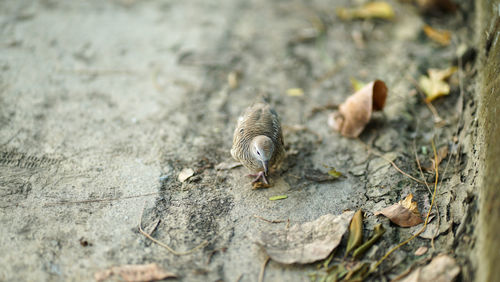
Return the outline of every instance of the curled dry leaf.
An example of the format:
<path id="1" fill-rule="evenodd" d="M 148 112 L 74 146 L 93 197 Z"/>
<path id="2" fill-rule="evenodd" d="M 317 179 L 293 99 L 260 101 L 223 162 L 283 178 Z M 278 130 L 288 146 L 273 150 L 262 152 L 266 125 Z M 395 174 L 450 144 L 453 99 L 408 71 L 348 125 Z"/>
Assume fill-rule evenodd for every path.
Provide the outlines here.
<path id="1" fill-rule="evenodd" d="M 423 28 L 424 32 L 425 33 L 427 37 L 443 46 L 447 46 L 450 44 L 451 40 L 451 32 L 447 30 L 438 30 L 431 27 L 429 25 L 425 25 Z"/>
<path id="2" fill-rule="evenodd" d="M 394 223 L 402 227 L 409 227 L 417 225 L 423 222 L 420 214 L 418 210 L 417 203 L 412 201 L 413 195 L 409 194 L 405 199 L 391 206 L 387 207 L 382 210 L 375 213 L 375 215 L 382 214 L 388 218 Z"/>
<path id="3" fill-rule="evenodd" d="M 457 71 L 457 67 L 454 66 L 443 70 L 435 69 L 428 69 L 428 76 L 421 76 L 419 80 L 419 87 L 423 90 L 427 97 L 426 100 L 430 102 L 444 95 L 448 95 L 450 91 L 450 86 L 445 80 L 449 78 L 453 73 Z"/>
<path id="4" fill-rule="evenodd" d="M 349 236 L 345 255 L 347 256 L 354 248 L 358 247 L 362 243 L 363 239 L 363 216 L 362 211 L 360 208 L 354 215 L 349 227 Z"/>
<path id="5" fill-rule="evenodd" d="M 118 275 L 125 281 L 152 281 L 163 280 L 167 278 L 173 278 L 177 277 L 175 273 L 168 272 L 163 269 L 155 263 L 150 264 L 140 265 L 125 265 L 112 267 L 103 271 L 99 271 L 94 274 L 95 281 L 103 281 L 114 275 Z"/>
<path id="6" fill-rule="evenodd" d="M 370 119 L 373 111 L 379 111 L 383 109 L 386 99 L 388 90 L 386 84 L 380 80 L 376 80 L 366 85 L 347 99 L 344 103 L 339 106 L 339 111 L 331 114 L 328 119 L 329 125 L 335 130 L 340 132 L 344 136 L 352 138 L 358 137 Z"/>
<path id="7" fill-rule="evenodd" d="M 339 8 L 336 12 L 339 18 L 343 20 L 362 19 L 370 19 L 374 18 L 385 19 L 389 20 L 394 18 L 394 11 L 391 5 L 385 2 L 379 1 L 381 2 L 370 2 L 363 5 L 359 7 L 351 8 Z"/>
<path id="8" fill-rule="evenodd" d="M 444 254 L 440 254 L 432 260 L 430 264 L 418 268 L 413 271 L 407 276 L 399 281 L 404 282 L 413 282 L 436 281 L 444 282 L 447 281 L 454 281 L 454 280 L 460 272 L 460 268 L 454 259 Z"/>
<path id="9" fill-rule="evenodd" d="M 275 261 L 286 264 L 290 264 L 297 263 L 302 264 L 311 263 L 326 258 L 339 244 L 344 233 L 345 233 L 354 214 L 354 211 L 349 211 L 337 216 L 329 214 L 320 217 L 314 221 L 295 225 L 286 230 L 270 231 L 262 232 L 257 240 L 257 244 L 261 245 L 269 256 Z"/>
<path id="10" fill-rule="evenodd" d="M 179 173 L 178 178 L 178 179 L 180 182 L 184 182 L 194 175 L 194 170 L 190 168 L 185 168 Z"/>

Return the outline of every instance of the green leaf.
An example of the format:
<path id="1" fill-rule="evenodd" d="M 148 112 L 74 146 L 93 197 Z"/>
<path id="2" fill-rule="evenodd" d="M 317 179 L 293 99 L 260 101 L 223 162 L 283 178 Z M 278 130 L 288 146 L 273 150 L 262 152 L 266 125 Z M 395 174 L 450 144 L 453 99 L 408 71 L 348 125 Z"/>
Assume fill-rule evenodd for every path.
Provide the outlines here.
<path id="1" fill-rule="evenodd" d="M 385 230 L 382 225 L 383 224 L 379 224 L 374 227 L 373 234 L 369 240 L 359 247 L 354 251 L 353 256 L 355 258 L 357 258 L 368 250 L 385 232 Z"/>
<path id="2" fill-rule="evenodd" d="M 342 176 L 342 173 L 337 171 L 334 168 L 330 170 L 329 169 L 328 174 L 331 176 L 335 178 L 338 178 Z"/>
<path id="3" fill-rule="evenodd" d="M 285 195 L 276 195 L 278 196 L 273 196 L 268 199 L 272 201 L 285 199 L 289 196 Z"/>
<path id="4" fill-rule="evenodd" d="M 346 256 L 354 249 L 361 245 L 363 240 L 363 214 L 361 209 L 359 209 L 355 214 L 352 219 L 349 228 L 349 235 L 346 252 L 345 255 Z"/>

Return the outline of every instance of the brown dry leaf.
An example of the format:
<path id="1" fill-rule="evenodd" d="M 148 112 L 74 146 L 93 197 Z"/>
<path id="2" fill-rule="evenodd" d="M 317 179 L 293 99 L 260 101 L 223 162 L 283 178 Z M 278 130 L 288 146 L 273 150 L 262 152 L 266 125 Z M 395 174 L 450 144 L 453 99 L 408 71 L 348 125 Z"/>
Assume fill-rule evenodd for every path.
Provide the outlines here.
<path id="1" fill-rule="evenodd" d="M 252 184 L 252 189 L 261 189 L 270 188 L 271 186 L 272 185 L 268 184 L 258 181 L 260 182 L 256 182 Z"/>
<path id="2" fill-rule="evenodd" d="M 451 32 L 447 30 L 439 30 L 435 29 L 428 25 L 425 25 L 423 28 L 425 34 L 432 40 L 438 43 L 443 46 L 447 46 L 450 44 L 451 40 Z"/>
<path id="3" fill-rule="evenodd" d="M 140 265 L 125 265 L 112 267 L 108 269 L 96 272 L 94 275 L 95 281 L 103 281 L 114 275 L 119 275 L 123 280 L 128 281 L 152 281 L 163 280 L 167 278 L 173 278 L 177 277 L 175 273 L 168 272 L 163 269 L 155 263 Z"/>
<path id="4" fill-rule="evenodd" d="M 445 80 L 450 77 L 453 73 L 457 71 L 457 67 L 453 66 L 443 70 L 435 69 L 428 69 L 428 76 L 421 76 L 419 82 L 419 87 L 423 90 L 427 97 L 426 100 L 430 102 L 441 96 L 448 95 L 450 91 L 450 86 Z"/>
<path id="5" fill-rule="evenodd" d="M 388 218 L 394 223 L 402 227 L 409 227 L 417 225 L 423 222 L 420 214 L 418 210 L 417 203 L 412 201 L 413 195 L 409 194 L 405 199 L 391 206 L 387 207 L 382 210 L 375 213 L 375 215 L 382 214 Z"/>
<path id="6" fill-rule="evenodd" d="M 425 282 L 429 281 L 442 282 L 454 281 L 457 276 L 460 272 L 460 268 L 454 259 L 444 254 L 440 254 L 432 260 L 430 264 L 418 268 L 413 271 L 407 276 L 399 281 L 404 282 Z"/>
<path id="7" fill-rule="evenodd" d="M 179 173 L 178 178 L 178 179 L 180 182 L 184 182 L 194 175 L 194 170 L 190 168 L 185 168 Z"/>
<path id="8" fill-rule="evenodd" d="M 388 90 L 386 84 L 380 80 L 375 80 L 368 84 L 358 91 L 346 99 L 344 103 L 339 106 L 339 111 L 329 115 L 328 124 L 335 130 L 340 132 L 344 136 L 352 138 L 358 137 L 370 119 L 373 111 L 379 111 L 383 109 L 387 95 Z"/>
<path id="9" fill-rule="evenodd" d="M 425 170 L 429 172 L 433 172 L 435 171 L 435 167 L 439 165 L 446 157 L 448 154 L 448 150 L 449 152 L 448 146 L 444 146 L 440 148 L 437 153 L 437 164 L 436 166 L 434 158 L 431 158 L 431 165 L 429 166 L 424 167 Z"/>
<path id="10" fill-rule="evenodd" d="M 337 8 L 336 12 L 339 18 L 343 20 L 362 19 L 370 19 L 374 18 L 385 19 L 389 20 L 394 18 L 394 11 L 391 5 L 385 2 L 379 1 L 381 2 L 370 2 L 363 5 L 359 7 L 351 8 Z"/>
<path id="11" fill-rule="evenodd" d="M 295 225 L 286 230 L 268 231 L 262 232 L 257 240 L 257 244 L 261 245 L 269 256 L 275 261 L 286 264 L 291 264 L 295 263 L 304 264 L 311 263 L 326 258 L 339 244 L 344 234 L 345 233 L 354 214 L 354 211 L 349 211 L 337 216 L 329 214 L 320 217 L 314 221 Z"/>

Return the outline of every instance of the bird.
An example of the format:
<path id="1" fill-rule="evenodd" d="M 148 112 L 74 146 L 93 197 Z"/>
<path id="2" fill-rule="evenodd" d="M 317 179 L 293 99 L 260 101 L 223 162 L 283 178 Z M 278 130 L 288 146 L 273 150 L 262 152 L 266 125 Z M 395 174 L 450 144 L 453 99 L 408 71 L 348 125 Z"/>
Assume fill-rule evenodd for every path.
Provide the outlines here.
<path id="1" fill-rule="evenodd" d="M 275 110 L 268 104 L 264 102 L 259 102 L 250 106 L 244 111 L 243 115 L 238 118 L 237 125 L 234 132 L 231 153 L 232 157 L 243 164 L 247 169 L 255 173 L 248 175 L 256 178 L 251 182 L 255 184 L 261 179 L 267 186 L 269 183 L 267 178 L 270 168 L 281 163 L 285 155 L 284 143 L 282 131 L 279 117 Z"/>

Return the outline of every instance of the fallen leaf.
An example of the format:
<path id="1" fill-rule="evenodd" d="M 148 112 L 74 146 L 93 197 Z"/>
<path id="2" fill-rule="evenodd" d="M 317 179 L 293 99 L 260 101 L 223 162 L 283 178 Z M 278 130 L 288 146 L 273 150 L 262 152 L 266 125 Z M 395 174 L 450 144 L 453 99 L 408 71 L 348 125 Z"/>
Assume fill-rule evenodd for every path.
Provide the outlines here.
<path id="1" fill-rule="evenodd" d="M 232 71 L 228 74 L 227 78 L 228 84 L 231 89 L 235 89 L 238 88 L 239 85 L 239 81 L 241 77 L 241 72 L 239 71 Z"/>
<path id="2" fill-rule="evenodd" d="M 178 179 L 180 182 L 184 182 L 194 175 L 194 170 L 190 168 L 185 168 L 179 173 L 178 178 Z"/>
<path id="3" fill-rule="evenodd" d="M 351 76 L 350 81 L 352 86 L 355 92 L 356 92 L 363 88 L 366 84 L 352 77 Z"/>
<path id="4" fill-rule="evenodd" d="M 125 265 L 112 267 L 108 269 L 96 272 L 94 275 L 95 281 L 103 281 L 114 275 L 119 275 L 123 280 L 128 281 L 152 281 L 163 280 L 167 278 L 173 278 L 177 277 L 175 273 L 168 272 L 164 270 L 159 266 L 155 262 L 150 264 L 140 265 Z"/>
<path id="5" fill-rule="evenodd" d="M 299 97 L 304 95 L 304 93 L 303 89 L 299 88 L 291 88 L 286 91 L 286 92 L 288 96 Z"/>
<path id="6" fill-rule="evenodd" d="M 435 29 L 428 25 L 425 25 L 423 28 L 425 34 L 432 40 L 438 43 L 443 46 L 447 46 L 450 44 L 451 40 L 451 32 L 447 30 L 439 30 Z"/>
<path id="7" fill-rule="evenodd" d="M 414 253 L 414 255 L 419 256 L 421 256 L 425 254 L 428 250 L 428 248 L 424 246 L 422 246 L 418 248 Z"/>
<path id="8" fill-rule="evenodd" d="M 434 281 L 438 282 L 453 281 L 457 277 L 460 272 L 460 268 L 454 259 L 444 254 L 440 254 L 433 259 L 428 265 L 418 268 L 413 271 L 408 275 L 401 280 L 401 282 L 421 282 Z"/>
<path id="9" fill-rule="evenodd" d="M 346 257 L 354 248 L 355 248 L 362 244 L 363 238 L 363 215 L 361 209 L 359 209 L 355 214 L 352 219 L 349 228 L 349 234 L 347 246 L 345 254 Z"/>
<path id="10" fill-rule="evenodd" d="M 428 69 L 428 76 L 421 76 L 419 80 L 419 87 L 423 90 L 427 97 L 426 100 L 430 102 L 442 96 L 449 94 L 450 90 L 450 86 L 445 80 L 451 76 L 457 69 L 456 65 L 447 69 L 442 70 L 436 69 Z"/>
<path id="11" fill-rule="evenodd" d="M 216 170 L 229 170 L 243 165 L 239 162 L 222 162 L 218 164 L 215 167 Z"/>
<path id="12" fill-rule="evenodd" d="M 382 210 L 375 213 L 375 215 L 381 214 L 385 216 L 390 219 L 390 221 L 402 227 L 409 227 L 417 225 L 423 222 L 420 214 L 418 210 L 417 203 L 412 201 L 413 195 L 409 194 L 405 199 L 391 206 L 387 207 Z"/>
<path id="13" fill-rule="evenodd" d="M 368 250 L 385 232 L 385 230 L 381 223 L 379 224 L 374 227 L 373 233 L 369 240 L 367 241 L 359 247 L 353 252 L 353 258 L 358 258 Z"/>
<path id="14" fill-rule="evenodd" d="M 329 169 L 328 174 L 336 179 L 337 178 L 341 177 L 342 175 L 342 173 L 337 171 L 334 168 L 330 170 Z"/>
<path id="15" fill-rule="evenodd" d="M 370 2 L 358 7 L 352 8 L 337 8 L 336 12 L 339 18 L 343 20 L 362 19 L 370 19 L 374 18 L 385 19 L 389 20 L 394 18 L 394 11 L 391 5 L 385 2 L 379 1 L 381 2 Z"/>
<path id="16" fill-rule="evenodd" d="M 440 148 L 437 153 L 437 164 L 436 166 L 434 158 L 431 158 L 431 165 L 429 166 L 424 167 L 425 170 L 429 172 L 434 172 L 436 167 L 437 166 L 445 159 L 448 154 L 449 148 L 448 150 L 448 146 L 444 146 Z"/>
<path id="17" fill-rule="evenodd" d="M 304 264 L 310 263 L 324 259 L 338 246 L 344 233 L 345 233 L 354 214 L 354 211 L 347 211 L 340 215 L 336 216 L 329 214 L 320 217 L 314 221 L 295 225 L 286 230 L 268 231 L 262 232 L 257 240 L 257 244 L 261 245 L 269 256 L 275 261 L 285 264 L 291 264 L 295 263 Z"/>
<path id="18" fill-rule="evenodd" d="M 268 199 L 271 201 L 286 199 L 289 197 L 286 195 L 276 195 L 278 196 L 273 196 Z"/>
<path id="19" fill-rule="evenodd" d="M 380 80 L 375 80 L 367 85 L 346 99 L 344 103 L 339 106 L 339 111 L 329 115 L 328 124 L 335 130 L 340 132 L 344 136 L 352 138 L 358 137 L 370 119 L 373 111 L 379 111 L 383 109 L 387 95 L 388 90 L 386 84 Z"/>

